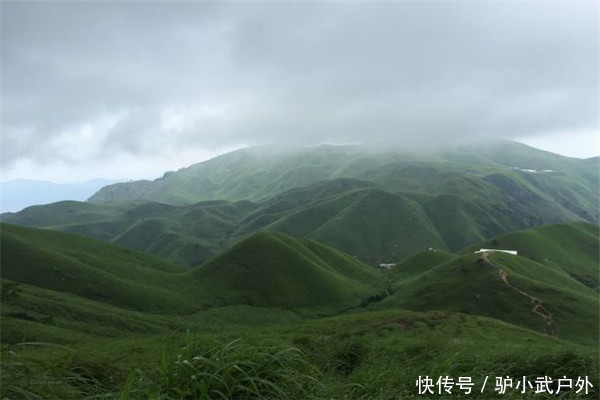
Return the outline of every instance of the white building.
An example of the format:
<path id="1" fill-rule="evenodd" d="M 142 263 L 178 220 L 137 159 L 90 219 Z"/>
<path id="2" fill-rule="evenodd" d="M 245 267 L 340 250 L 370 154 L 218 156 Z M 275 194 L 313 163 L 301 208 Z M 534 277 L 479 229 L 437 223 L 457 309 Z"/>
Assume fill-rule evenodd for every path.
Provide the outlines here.
<path id="1" fill-rule="evenodd" d="M 517 256 L 518 252 L 516 250 L 512 250 L 494 249 L 480 249 L 479 251 L 475 251 L 475 253 L 497 252 L 502 252 Z"/>

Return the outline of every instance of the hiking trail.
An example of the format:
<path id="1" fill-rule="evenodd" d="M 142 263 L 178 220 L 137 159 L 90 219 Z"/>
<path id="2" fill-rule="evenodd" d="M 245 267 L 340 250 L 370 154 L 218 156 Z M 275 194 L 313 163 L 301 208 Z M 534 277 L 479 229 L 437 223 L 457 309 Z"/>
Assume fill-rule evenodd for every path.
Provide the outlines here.
<path id="1" fill-rule="evenodd" d="M 486 263 L 497 269 L 500 279 L 510 288 L 520 294 L 530 299 L 533 305 L 532 312 L 540 316 L 544 321 L 543 331 L 547 335 L 557 337 L 558 335 L 558 330 L 552 314 L 543 306 L 542 300 L 512 285 L 509 281 L 507 272 L 489 260 L 489 253 L 485 252 L 481 257 Z"/>

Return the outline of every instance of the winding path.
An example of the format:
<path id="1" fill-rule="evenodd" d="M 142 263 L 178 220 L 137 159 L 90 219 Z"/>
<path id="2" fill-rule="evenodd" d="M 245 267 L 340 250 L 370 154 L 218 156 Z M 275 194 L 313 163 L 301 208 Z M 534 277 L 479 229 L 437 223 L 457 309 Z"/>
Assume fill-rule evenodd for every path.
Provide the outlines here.
<path id="1" fill-rule="evenodd" d="M 520 294 L 530 299 L 533 305 L 532 312 L 540 316 L 544 321 L 543 331 L 546 335 L 558 337 L 557 328 L 552 314 L 543 306 L 543 302 L 538 298 L 513 286 L 509 281 L 507 272 L 489 260 L 489 253 L 485 252 L 481 257 L 485 262 L 498 270 L 498 273 L 502 281 L 510 288 Z"/>

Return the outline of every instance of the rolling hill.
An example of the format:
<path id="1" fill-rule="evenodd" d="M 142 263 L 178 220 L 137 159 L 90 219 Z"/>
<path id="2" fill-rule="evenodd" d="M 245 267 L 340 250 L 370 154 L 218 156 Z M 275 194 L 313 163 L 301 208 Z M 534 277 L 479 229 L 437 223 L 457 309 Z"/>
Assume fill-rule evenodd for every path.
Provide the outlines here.
<path id="1" fill-rule="evenodd" d="M 209 288 L 221 304 L 244 304 L 253 306 L 304 309 L 314 307 L 327 310 L 337 310 L 359 306 L 366 298 L 384 291 L 384 284 L 382 275 L 354 258 L 311 240 L 294 238 L 278 233 L 257 233 L 187 274 Z"/>
<path id="2" fill-rule="evenodd" d="M 2 394 L 10 398 L 26 392 L 36 396 L 66 398 L 131 396 L 160 397 L 196 384 L 190 368 L 200 368 L 200 360 L 216 368 L 226 365 L 253 366 L 263 359 L 281 360 L 284 354 L 298 354 L 298 364 L 276 364 L 279 376 L 283 368 L 295 377 L 310 371 L 309 382 L 320 382 L 312 394 L 337 398 L 416 398 L 414 382 L 421 375 L 471 376 L 480 388 L 486 376 L 578 376 L 588 374 L 595 386 L 597 382 L 598 304 L 597 285 L 587 275 L 598 268 L 598 226 L 579 222 L 508 233 L 476 246 L 517 248 L 519 256 L 504 254 L 479 255 L 466 248 L 460 255 L 434 249 L 414 254 L 386 273 L 369 268 L 354 257 L 314 241 L 270 231 L 252 234 L 197 268 L 188 269 L 133 250 L 70 233 L 0 224 L 1 282 Z M 136 212 L 172 213 L 180 207 L 138 203 Z M 357 188 L 359 196 L 370 196 L 378 190 Z M 172 382 L 173 372 L 185 372 L 179 380 Z M 395 200 L 395 194 L 385 193 L 382 198 Z"/>
<path id="3" fill-rule="evenodd" d="M 349 256 L 331 248 L 306 239 L 297 239 L 278 233 L 260 233 L 250 237 L 200 267 L 190 270 L 142 253 L 74 234 L 2 224 L 0 230 L 2 252 L 0 277 L 4 280 L 45 290 L 78 297 L 81 304 L 101 303 L 100 309 L 105 311 L 107 306 L 143 313 L 177 316 L 188 315 L 212 308 L 237 305 L 299 310 L 314 314 L 327 314 L 358 306 L 368 298 L 384 290 L 384 278 L 380 273 Z M 44 297 L 33 289 L 27 289 L 33 296 Z"/>
<path id="4" fill-rule="evenodd" d="M 316 240 L 358 257 L 362 261 L 373 265 L 400 259 L 431 247 L 454 252 L 502 233 L 554 223 L 576 221 L 598 222 L 598 169 L 592 161 L 572 159 L 537 150 L 515 143 L 506 143 L 431 154 L 411 155 L 392 150 L 376 150 L 350 146 L 330 146 L 265 155 L 263 148 L 241 150 L 167 175 L 161 180 L 139 184 L 153 189 L 137 192 L 136 183 L 108 186 L 87 202 L 61 202 L 48 205 L 30 207 L 18 213 L 2 214 L 0 220 L 12 224 L 49 228 L 82 234 L 152 254 L 181 265 L 194 268 L 258 231 L 271 230 Z M 237 192 L 239 184 L 246 188 Z"/>
<path id="5" fill-rule="evenodd" d="M 477 247 L 484 248 L 511 248 L 518 249 L 520 255 L 545 266 L 550 269 L 562 272 L 597 292 L 599 288 L 599 273 L 598 269 L 600 253 L 599 248 L 600 233 L 598 225 L 578 223 L 550 225 L 537 228 L 512 232 L 493 238 L 478 245 L 469 247 L 465 252 L 475 251 Z"/>
<path id="6" fill-rule="evenodd" d="M 174 172 L 169 172 L 155 181 L 140 181 L 106 186 L 90 198 L 90 202 L 99 203 L 115 201 L 148 200 L 171 204 L 186 204 L 209 200 L 245 200 L 259 201 L 296 187 L 308 186 L 320 181 L 341 178 L 353 178 L 380 182 L 388 186 L 418 189 L 435 187 L 447 181 L 449 177 L 464 174 L 475 177 L 509 169 L 534 181 L 556 178 L 562 179 L 564 184 L 568 183 L 566 178 L 583 193 L 598 189 L 597 174 L 597 165 L 535 149 L 519 143 L 506 141 L 501 142 L 449 150 L 442 152 L 412 154 L 400 149 L 388 148 L 370 148 L 358 146 L 322 146 L 302 149 L 246 148 L 211 159 Z M 551 171 L 542 174 L 536 171 Z"/>
<path id="7" fill-rule="evenodd" d="M 599 238 L 597 226 L 580 223 L 547 226 L 508 234 L 475 246 L 459 255 L 453 256 L 442 252 L 430 251 L 412 256 L 389 271 L 389 276 L 395 279 L 394 293 L 376 305 L 376 307 L 406 308 L 416 310 L 442 310 L 487 316 L 568 339 L 591 342 L 598 341 L 598 317 L 600 309 L 597 281 L 598 271 Z M 519 250 L 517 256 L 504 253 L 474 254 L 473 250 L 481 248 L 497 248 Z"/>
<path id="8" fill-rule="evenodd" d="M 195 309 L 179 288 L 183 282 L 178 277 L 185 269 L 148 255 L 78 235 L 48 230 L 34 229 L 2 224 L 0 228 L 2 268 L 0 272 L 1 278 L 41 288 L 70 294 L 118 307 L 138 311 L 160 313 L 181 313 L 190 312 Z"/>
<path id="9" fill-rule="evenodd" d="M 468 249 L 458 256 L 435 248 L 409 257 L 384 274 L 363 264 L 356 258 L 309 239 L 295 238 L 277 232 L 265 232 L 252 235 L 200 266 L 190 270 L 145 254 L 78 235 L 2 224 L 1 229 L 2 261 L 1 279 L 26 285 L 36 298 L 37 288 L 71 296 L 127 311 L 169 316 L 184 316 L 217 307 L 241 306 L 298 311 L 310 314 L 331 314 L 358 307 L 371 301 L 374 308 L 403 308 L 421 311 L 439 310 L 487 316 L 538 331 L 544 327 L 544 320 L 534 309 L 537 298 L 552 318 L 552 334 L 580 341 L 597 339 L 598 311 L 598 226 L 582 223 L 555 225 L 515 232 L 495 238 L 474 247 L 506 246 L 519 250 L 518 256 L 499 253 L 483 256 Z M 386 297 L 389 287 L 388 279 L 392 281 L 392 294 Z"/>

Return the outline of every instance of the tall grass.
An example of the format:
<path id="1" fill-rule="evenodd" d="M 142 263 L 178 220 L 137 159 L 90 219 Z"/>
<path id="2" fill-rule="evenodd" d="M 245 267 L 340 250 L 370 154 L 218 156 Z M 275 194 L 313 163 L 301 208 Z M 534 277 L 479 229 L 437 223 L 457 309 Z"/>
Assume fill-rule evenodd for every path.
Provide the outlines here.
<path id="1" fill-rule="evenodd" d="M 116 368 L 97 363 L 87 362 L 78 359 L 76 352 L 70 348 L 53 343 L 26 342 L 15 345 L 2 347 L 0 363 L 0 399 L 25 399 L 29 400 L 48 399 L 96 398 L 109 396 L 120 379 L 112 379 Z M 55 350 L 62 353 L 47 360 L 30 350 L 34 349 Z"/>
<path id="2" fill-rule="evenodd" d="M 287 399 L 312 398 L 324 389 L 319 371 L 306 360 L 304 354 L 295 347 L 273 346 L 256 347 L 243 344 L 238 340 L 207 347 L 192 339 L 175 354 L 171 358 L 165 357 L 155 374 L 141 377 L 140 382 L 143 387 L 146 382 L 147 393 L 165 399 L 228 399 L 241 398 L 264 399 Z"/>

